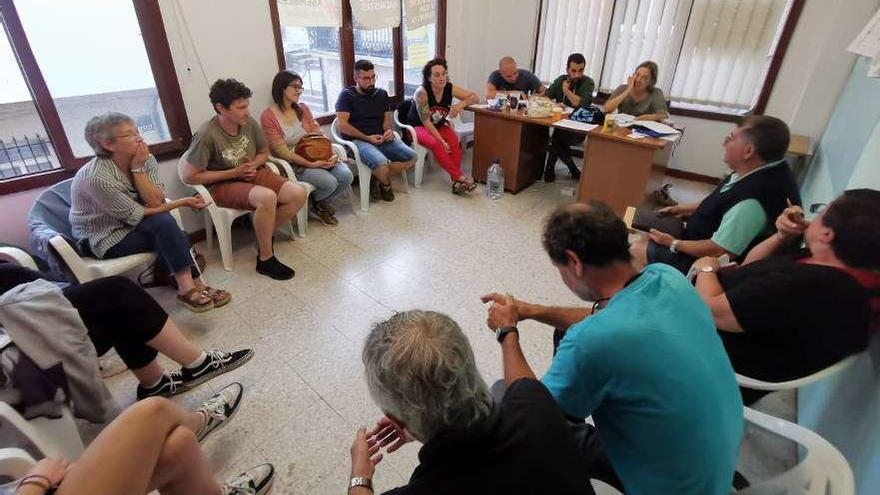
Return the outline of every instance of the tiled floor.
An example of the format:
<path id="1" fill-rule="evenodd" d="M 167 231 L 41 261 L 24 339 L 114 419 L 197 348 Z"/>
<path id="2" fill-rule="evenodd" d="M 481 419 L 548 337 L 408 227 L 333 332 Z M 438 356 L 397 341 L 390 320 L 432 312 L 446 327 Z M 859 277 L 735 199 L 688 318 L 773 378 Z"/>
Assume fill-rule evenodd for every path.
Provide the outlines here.
<path id="1" fill-rule="evenodd" d="M 192 408 L 233 379 L 244 383 L 246 393 L 242 409 L 233 422 L 204 445 L 212 467 L 222 478 L 259 462 L 273 461 L 280 475 L 273 493 L 344 493 L 349 473 L 348 450 L 358 424 L 371 425 L 380 413 L 370 399 L 362 374 L 360 351 L 371 322 L 400 310 L 419 308 L 445 311 L 459 323 L 472 342 L 479 368 L 489 383 L 501 376 L 500 350 L 485 325 L 485 309 L 478 298 L 487 291 L 508 291 L 527 300 L 558 304 L 581 303 L 565 287 L 540 245 L 541 221 L 557 205 L 574 200 L 562 190 L 575 186 L 561 166 L 557 184 L 537 183 L 521 193 L 493 201 L 481 196 L 482 186 L 470 197 L 452 196 L 447 175 L 433 165 L 426 172 L 423 188 L 398 193 L 395 202 L 373 202 L 369 214 L 353 214 L 345 202 L 338 203 L 340 225 L 326 228 L 313 220 L 307 238 L 276 243 L 276 255 L 297 269 L 295 279 L 279 283 L 255 274 L 253 237 L 249 229 L 236 229 L 234 272 L 223 272 L 217 251 L 197 246 L 209 259 L 208 282 L 231 291 L 235 298 L 229 306 L 197 316 L 178 307 L 170 290 L 154 290 L 154 294 L 189 338 L 205 347 L 226 349 L 254 347 L 257 356 L 248 364 L 176 399 Z M 409 445 L 380 463 L 375 478 L 377 492 L 404 483 L 417 463 L 418 445 Z M 538 373 L 546 369 L 551 357 L 551 328 L 530 322 L 521 324 L 521 336 L 528 361 Z M 134 402 L 135 379 L 128 372 L 108 380 L 114 395 L 122 406 Z M 672 195 L 685 200 L 698 199 L 708 187 L 678 180 Z"/>

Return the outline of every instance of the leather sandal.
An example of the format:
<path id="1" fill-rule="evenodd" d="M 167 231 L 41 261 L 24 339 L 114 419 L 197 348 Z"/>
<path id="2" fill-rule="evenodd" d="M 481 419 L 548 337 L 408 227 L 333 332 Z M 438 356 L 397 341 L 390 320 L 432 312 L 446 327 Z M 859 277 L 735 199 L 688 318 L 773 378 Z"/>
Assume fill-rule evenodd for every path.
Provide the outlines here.
<path id="1" fill-rule="evenodd" d="M 202 289 L 194 288 L 183 294 L 178 294 L 177 298 L 179 302 L 192 312 L 199 313 L 205 312 L 214 308 L 214 302 Z"/>
<path id="2" fill-rule="evenodd" d="M 210 286 L 205 286 L 203 291 L 213 302 L 214 308 L 218 308 L 224 306 L 230 302 L 232 298 L 231 294 L 227 291 L 220 289 L 214 288 Z"/>

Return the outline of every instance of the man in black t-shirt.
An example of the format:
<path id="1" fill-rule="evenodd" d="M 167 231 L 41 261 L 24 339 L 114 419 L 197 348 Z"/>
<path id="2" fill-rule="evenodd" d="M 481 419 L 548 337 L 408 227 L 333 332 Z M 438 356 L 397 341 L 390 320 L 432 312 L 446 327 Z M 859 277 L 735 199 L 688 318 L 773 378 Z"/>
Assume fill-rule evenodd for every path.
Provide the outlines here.
<path id="1" fill-rule="evenodd" d="M 372 396 L 385 414 L 371 432 L 361 427 L 351 448 L 352 460 L 350 495 L 370 494 L 375 465 L 382 459 L 381 448 L 390 454 L 407 442 L 416 439 L 424 443 L 419 453 L 419 463 L 408 484 L 386 492 L 390 494 L 592 494 L 584 463 L 571 430 L 561 410 L 545 387 L 535 379 L 521 379 L 511 384 L 500 403 L 495 404 L 485 383 L 480 376 L 467 338 L 454 320 L 440 313 L 414 310 L 400 313 L 374 326 L 365 343 L 363 357 L 367 382 Z"/>
<path id="2" fill-rule="evenodd" d="M 866 348 L 873 308 L 877 309 L 880 261 L 880 191 L 863 189 L 847 191 L 811 222 L 805 221 L 800 206 L 788 207 L 776 220 L 777 233 L 753 248 L 739 270 L 719 273 L 718 260 L 707 256 L 695 262 L 697 291 L 711 309 L 726 349 L 736 372 L 753 378 L 773 382 L 787 381 L 810 375 Z M 796 255 L 772 255 L 803 233 L 807 248 Z M 743 390 L 744 402 L 751 403 L 761 397 L 763 393 Z"/>

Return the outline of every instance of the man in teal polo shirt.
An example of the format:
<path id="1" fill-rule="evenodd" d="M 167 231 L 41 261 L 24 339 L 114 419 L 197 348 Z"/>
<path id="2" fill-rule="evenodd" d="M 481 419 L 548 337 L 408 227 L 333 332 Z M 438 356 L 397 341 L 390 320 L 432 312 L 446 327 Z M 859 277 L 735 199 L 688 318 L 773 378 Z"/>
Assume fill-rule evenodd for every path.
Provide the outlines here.
<path id="1" fill-rule="evenodd" d="M 706 256 L 718 257 L 726 253 L 733 259 L 743 259 L 750 248 L 772 234 L 774 221 L 789 204 L 800 204 L 799 189 L 784 157 L 790 140 L 789 129 L 782 120 L 769 116 L 758 115 L 745 118 L 724 140 L 724 161 L 733 171 L 712 193 L 700 202 L 668 207 L 659 211 L 688 220 L 681 240 L 654 229 L 640 241 L 633 243 L 632 252 L 639 267 L 649 263 L 667 263 L 686 274 L 695 259 Z"/>
<path id="2" fill-rule="evenodd" d="M 591 309 L 550 307 L 527 303 L 497 293 L 484 296 L 484 302 L 490 302 L 488 323 L 501 341 L 506 384 L 534 374 L 521 351 L 516 323 L 529 318 L 560 328 L 568 328 L 542 381 L 566 413 L 579 419 L 592 415 L 596 427 L 581 423 L 574 426 L 587 466 L 585 476 L 603 480 L 632 494 L 722 495 L 730 491 L 743 428 L 743 408 L 734 373 L 715 328 L 712 316 L 688 281 L 676 269 L 657 263 L 637 272 L 631 264 L 626 225 L 603 203 L 564 205 L 548 218 L 543 237 L 544 246 L 567 287 L 581 299 L 595 301 Z"/>

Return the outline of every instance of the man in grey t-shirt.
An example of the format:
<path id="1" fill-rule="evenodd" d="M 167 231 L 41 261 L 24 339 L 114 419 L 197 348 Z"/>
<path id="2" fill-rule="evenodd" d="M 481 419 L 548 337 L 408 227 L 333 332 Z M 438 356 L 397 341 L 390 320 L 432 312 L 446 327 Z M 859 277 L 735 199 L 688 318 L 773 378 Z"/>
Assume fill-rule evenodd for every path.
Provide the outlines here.
<path id="1" fill-rule="evenodd" d="M 180 171 L 181 179 L 188 184 L 202 184 L 208 189 L 215 203 L 220 207 L 254 211 L 253 224 L 257 239 L 258 254 L 256 262 L 256 272 L 278 280 L 289 280 L 296 272 L 276 258 L 273 247 L 273 233 L 280 226 L 286 224 L 307 201 L 307 191 L 294 181 L 276 174 L 265 166 L 268 156 L 268 144 L 258 123 L 249 114 L 250 89 L 234 79 L 219 79 L 211 86 L 210 97 L 216 115 L 202 126 L 195 135 Z"/>
<path id="2" fill-rule="evenodd" d="M 504 56 L 499 63 L 499 69 L 491 73 L 487 81 L 486 88 L 486 99 L 495 98 L 498 91 L 519 91 L 523 93 L 528 92 L 539 94 L 543 94 L 545 88 L 538 77 L 528 70 L 517 68 L 517 62 L 511 56 Z"/>

